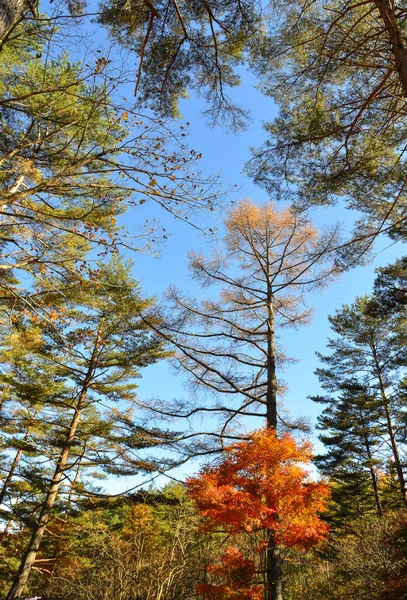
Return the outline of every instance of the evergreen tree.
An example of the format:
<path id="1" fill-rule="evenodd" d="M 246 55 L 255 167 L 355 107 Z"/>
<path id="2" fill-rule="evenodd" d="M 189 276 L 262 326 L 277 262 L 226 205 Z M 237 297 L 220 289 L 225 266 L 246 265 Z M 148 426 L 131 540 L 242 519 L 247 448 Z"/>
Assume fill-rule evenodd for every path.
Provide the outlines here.
<path id="1" fill-rule="evenodd" d="M 45 365 L 38 355 L 42 342 L 40 330 L 35 325 L 20 331 L 13 328 L 9 334 L 3 336 L 0 358 L 1 364 L 0 382 L 1 390 L 1 409 L 0 413 L 1 431 L 1 442 L 3 457 L 1 473 L 0 504 L 4 508 L 2 518 L 10 524 L 10 519 L 18 522 L 20 517 L 27 514 L 28 498 L 31 489 L 33 511 L 39 496 L 45 489 L 38 489 L 38 480 L 41 472 L 44 479 L 46 475 L 41 467 L 46 447 L 50 455 L 56 452 L 56 447 L 48 444 L 52 438 L 52 413 L 65 389 L 54 365 Z M 21 507 L 18 498 L 18 490 L 22 483 L 25 489 L 24 500 Z M 19 515 L 22 508 L 23 514 Z"/>
<path id="2" fill-rule="evenodd" d="M 331 428 L 332 436 L 324 437 L 324 441 L 333 448 L 327 455 L 326 466 L 331 463 L 335 477 L 335 468 L 357 456 L 359 469 L 369 470 L 378 511 L 379 504 L 374 482 L 376 478 L 375 463 L 378 448 L 386 449 L 396 472 L 400 496 L 403 504 L 407 506 L 405 470 L 400 446 L 405 407 L 405 397 L 402 388 L 406 360 L 405 351 L 406 334 L 404 325 L 396 318 L 372 316 L 372 300 L 363 296 L 349 306 L 345 305 L 330 319 L 331 327 L 338 337 L 329 340 L 328 347 L 332 352 L 328 355 L 317 354 L 326 367 L 317 369 L 317 374 L 323 387 L 328 390 L 328 395 L 320 400 L 329 404 L 320 419 L 320 426 Z"/>
<path id="3" fill-rule="evenodd" d="M 106 28 L 113 41 L 132 51 L 139 66 L 135 82 L 135 91 L 142 103 L 154 109 L 157 114 L 174 117 L 179 115 L 178 101 L 188 96 L 189 89 L 201 95 L 206 99 L 206 113 L 211 122 L 226 120 L 231 129 L 240 129 L 246 122 L 246 110 L 234 103 L 229 94 L 229 88 L 238 86 L 241 81 L 237 67 L 245 62 L 247 50 L 254 46 L 254 40 L 262 36 L 262 11 L 254 0 L 200 0 L 193 2 L 182 0 L 130 0 L 123 2 L 116 0 L 101 0 L 97 4 L 79 0 L 62 0 L 56 10 L 49 10 L 49 17 L 59 23 L 58 17 L 62 14 L 78 23 L 83 12 L 91 11 L 100 25 Z M 7 7 L 0 2 L 0 39 L 10 35 L 18 22 L 26 17 L 36 22 L 38 1 L 10 0 Z"/>
<path id="4" fill-rule="evenodd" d="M 402 257 L 394 263 L 387 266 L 377 269 L 377 276 L 374 283 L 374 295 L 378 303 L 377 309 L 382 312 L 389 314 L 396 311 L 400 313 L 400 318 L 402 318 L 407 304 L 407 257 Z"/>
<path id="5" fill-rule="evenodd" d="M 87 257 L 90 250 L 99 256 L 112 254 L 118 247 L 137 248 L 137 237 L 151 242 L 155 226 L 137 218 L 134 230 L 127 232 L 117 220 L 130 205 L 139 207 L 149 200 L 182 219 L 184 207 L 190 213 L 212 207 L 216 194 L 213 181 L 205 180 L 194 170 L 199 154 L 187 152 L 181 138 L 182 131 L 171 131 L 157 120 L 142 117 L 118 95 L 117 89 L 125 75 L 118 76 L 102 55 L 93 64 L 71 60 L 67 52 L 61 52 L 60 45 L 64 44 L 51 20 L 45 16 L 33 25 L 24 21 L 7 40 L 0 54 L 0 117 L 2 124 L 0 135 L 0 214 L 1 224 L 0 249 L 0 298 L 11 306 L 24 296 L 31 310 L 44 310 L 40 294 L 32 295 L 34 282 L 41 286 L 51 278 L 63 288 L 76 284 L 86 275 L 96 276 Z"/>
<path id="6" fill-rule="evenodd" d="M 319 436 L 326 448 L 326 453 L 315 458 L 316 465 L 334 482 L 332 489 L 333 499 L 336 506 L 337 519 L 341 521 L 343 517 L 362 515 L 374 509 L 380 517 L 383 513 L 382 500 L 380 492 L 380 473 L 385 471 L 385 457 L 381 451 L 385 434 L 385 430 L 381 422 L 380 407 L 376 397 L 369 396 L 357 380 L 336 381 L 338 394 L 311 398 L 315 401 L 328 405 L 318 418 L 318 428 L 324 432 Z"/>
<path id="7" fill-rule="evenodd" d="M 90 281 L 79 290 L 74 290 L 61 306 L 56 305 L 53 322 L 42 326 L 43 345 L 41 349 L 41 360 L 57 369 L 58 376 L 64 383 L 63 393 L 57 397 L 56 408 L 52 415 L 53 445 L 59 450 L 53 455 L 44 455 L 51 473 L 32 530 L 32 534 L 7 599 L 12 600 L 20 597 L 32 568 L 46 528 L 52 519 L 54 506 L 59 495 L 71 488 L 79 462 L 86 468 L 101 468 L 108 472 L 132 473 L 153 469 L 156 465 L 138 455 L 140 449 L 156 445 L 172 436 L 137 425 L 137 415 L 132 414 L 137 405 L 134 379 L 138 377 L 140 369 L 165 356 L 161 341 L 149 331 L 139 314 L 151 306 L 152 301 L 143 299 L 136 285 L 129 275 L 128 268 L 115 260 L 102 268 L 97 281 Z M 74 493 L 81 494 L 76 483 Z M 53 302 L 49 296 L 46 301 Z"/>
<path id="8" fill-rule="evenodd" d="M 296 0 L 289 3 L 277 1 L 272 4 L 273 17 L 269 22 L 269 34 L 264 44 L 256 45 L 257 56 L 252 62 L 262 78 L 261 89 L 273 98 L 279 109 L 278 116 L 267 124 L 268 140 L 255 154 L 250 170 L 256 180 L 268 189 L 285 196 L 287 189 L 297 194 L 297 202 L 303 208 L 312 205 L 333 205 L 340 199 L 350 208 L 362 212 L 354 236 L 354 245 L 346 255 L 352 265 L 371 244 L 373 236 L 384 231 L 398 238 L 404 238 L 406 231 L 405 193 L 406 177 L 406 130 L 405 111 L 407 87 L 407 44 L 406 3 L 386 0 L 369 0 L 361 2 L 334 0 L 329 2 Z M 355 245 L 359 245 L 359 252 L 355 252 Z"/>

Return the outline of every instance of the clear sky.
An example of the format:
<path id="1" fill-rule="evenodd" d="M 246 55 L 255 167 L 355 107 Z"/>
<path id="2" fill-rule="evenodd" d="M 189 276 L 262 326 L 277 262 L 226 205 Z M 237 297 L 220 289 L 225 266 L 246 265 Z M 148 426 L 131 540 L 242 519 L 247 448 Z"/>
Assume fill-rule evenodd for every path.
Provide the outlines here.
<path id="1" fill-rule="evenodd" d="M 324 352 L 330 332 L 327 317 L 344 303 L 351 303 L 356 296 L 371 293 L 375 267 L 390 263 L 405 252 L 401 244 L 392 244 L 389 239 L 383 238 L 376 244 L 376 258 L 367 266 L 357 268 L 343 275 L 337 283 L 333 284 L 324 292 L 309 298 L 309 303 L 315 307 L 315 315 L 312 324 L 299 330 L 286 330 L 280 341 L 289 356 L 297 358 L 298 362 L 286 370 L 282 377 L 289 387 L 284 404 L 293 416 L 306 415 L 315 424 L 320 407 L 307 399 L 309 395 L 319 394 L 320 390 L 314 371 L 319 364 L 314 351 Z M 190 122 L 187 143 L 195 150 L 203 155 L 199 166 L 209 174 L 219 173 L 227 186 L 237 186 L 238 191 L 231 198 L 249 197 L 260 204 L 269 200 L 267 194 L 253 183 L 243 172 L 244 164 L 250 157 L 250 146 L 258 147 L 266 137 L 262 124 L 277 113 L 271 99 L 264 96 L 255 88 L 256 81 L 251 73 L 241 70 L 243 85 L 231 91 L 232 97 L 251 112 L 251 119 L 248 129 L 237 136 L 227 132 L 221 127 L 209 128 L 201 114 L 203 106 L 199 98 L 195 97 L 182 101 L 181 108 L 184 123 Z M 136 262 L 133 271 L 135 278 L 141 281 L 145 295 L 156 295 L 158 299 L 169 285 L 175 285 L 182 290 L 197 294 L 201 293 L 189 278 L 187 266 L 187 254 L 189 250 L 201 248 L 208 244 L 208 239 L 191 227 L 172 218 L 155 207 L 145 206 L 146 214 L 130 209 L 124 219 L 125 223 L 132 225 L 140 219 L 142 214 L 158 216 L 170 234 L 167 244 L 163 247 L 159 258 L 139 253 L 129 257 Z M 176 376 L 165 361 L 144 370 L 139 381 L 139 394 L 141 398 L 159 397 L 163 399 L 185 398 L 189 395 L 181 376 Z M 340 220 L 350 231 L 354 217 L 349 211 L 339 208 L 328 208 L 316 210 L 315 221 L 317 225 L 327 224 Z M 97 26 L 88 26 L 89 54 L 97 47 L 103 48 L 107 43 Z M 126 481 L 111 481 L 105 486 L 111 491 L 117 491 L 135 483 L 133 478 Z M 212 213 L 207 227 L 222 229 L 221 216 Z M 123 96 L 131 97 L 133 86 L 123 87 Z M 314 432 L 313 438 L 317 451 L 322 450 Z M 197 464 L 184 470 L 189 473 L 196 468 Z"/>

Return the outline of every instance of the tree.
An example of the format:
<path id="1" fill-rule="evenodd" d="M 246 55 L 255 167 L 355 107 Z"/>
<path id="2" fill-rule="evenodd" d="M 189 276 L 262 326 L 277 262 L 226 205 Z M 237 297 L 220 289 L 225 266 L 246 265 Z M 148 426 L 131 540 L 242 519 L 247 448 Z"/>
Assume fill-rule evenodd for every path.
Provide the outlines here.
<path id="1" fill-rule="evenodd" d="M 323 540 L 327 535 L 328 525 L 319 518 L 318 513 L 325 509 L 329 490 L 324 483 L 311 481 L 305 468 L 311 459 L 311 446 L 306 442 L 297 445 L 292 437 L 286 434 L 277 439 L 273 428 L 265 428 L 254 433 L 249 440 L 235 444 L 225 449 L 224 456 L 216 466 L 203 468 L 199 475 L 187 480 L 189 492 L 205 520 L 205 527 L 210 530 L 221 528 L 231 535 L 257 531 L 261 540 L 257 549 L 259 553 L 267 551 L 269 534 L 273 531 L 273 538 L 279 547 L 309 548 Z M 239 579 L 234 579 L 230 592 L 224 586 L 200 586 L 201 593 L 207 598 L 259 598 L 258 589 L 254 588 L 252 595 L 245 595 L 251 588 L 239 590 Z M 230 572 L 230 566 L 235 569 L 234 573 L 241 576 L 242 570 L 250 575 L 251 565 L 243 561 L 240 553 L 229 551 L 223 555 L 220 571 Z M 270 581 L 270 572 L 263 574 L 264 597 L 268 599 L 276 597 Z M 240 580 L 240 586 L 245 580 L 249 585 L 252 581 L 248 577 Z"/>
<path id="2" fill-rule="evenodd" d="M 207 115 L 212 123 L 225 118 L 232 129 L 239 129 L 246 122 L 246 112 L 230 99 L 228 88 L 238 86 L 241 78 L 236 68 L 245 62 L 247 50 L 254 44 L 254 39 L 262 35 L 262 14 L 259 6 L 251 0 L 200 0 L 195 2 L 168 0 L 130 0 L 126 2 L 115 0 L 101 0 L 96 6 L 92 5 L 92 14 L 96 9 L 98 23 L 107 29 L 110 36 L 115 42 L 134 52 L 138 65 L 135 86 L 135 92 L 143 105 L 147 105 L 161 115 L 174 117 L 179 114 L 178 103 L 191 89 L 205 98 L 207 105 Z M 11 0 L 7 11 L 0 12 L 0 38 L 9 34 L 26 13 L 30 20 L 35 22 L 37 1 L 24 3 L 19 0 Z M 59 23 L 61 14 L 77 23 L 90 3 L 79 0 L 63 0 L 54 11 L 49 10 L 49 17 Z"/>
<path id="3" fill-rule="evenodd" d="M 203 208 L 212 208 L 216 193 L 209 180 L 205 181 L 195 169 L 199 155 L 193 151 L 189 153 L 182 142 L 183 130 L 172 131 L 157 120 L 141 116 L 118 95 L 120 83 L 127 78 L 122 66 L 112 64 L 102 55 L 92 64 L 71 61 L 67 53 L 61 53 L 59 45 L 63 43 L 51 21 L 45 17 L 33 26 L 24 21 L 10 36 L 0 54 L 0 115 L 3 125 L 0 136 L 1 190 L 0 283 L 2 300 L 12 308 L 23 296 L 31 310 L 42 311 L 41 294 L 33 295 L 33 283 L 43 284 L 53 275 L 62 288 L 78 284 L 82 277 L 95 276 L 94 258 L 108 255 L 120 248 L 136 248 L 146 237 L 147 247 L 154 246 L 154 231 L 161 240 L 164 233 L 155 232 L 157 225 L 138 221 L 134 230 L 126 233 L 118 219 L 129 206 L 138 207 L 148 201 L 153 201 L 177 218 L 191 220 L 191 214 Z M 183 214 L 182 207 L 188 207 L 189 217 Z M 93 260 L 87 258 L 92 250 Z"/>
<path id="4" fill-rule="evenodd" d="M 405 398 L 402 387 L 405 363 L 405 323 L 398 318 L 372 316 L 371 312 L 372 300 L 367 297 L 361 297 L 349 306 L 345 305 L 330 318 L 331 327 L 338 337 L 329 340 L 328 344 L 331 354 L 324 356 L 318 353 L 319 359 L 327 366 L 316 371 L 322 385 L 328 392 L 323 401 L 330 403 L 325 415 L 335 414 L 335 422 L 331 421 L 330 426 L 338 427 L 337 419 L 348 418 L 351 409 L 356 420 L 349 434 L 356 435 L 364 447 L 365 465 L 373 468 L 373 448 L 384 442 L 390 453 L 393 465 L 396 471 L 400 497 L 404 505 L 407 506 L 405 473 L 399 447 L 400 427 L 404 427 L 403 417 Z M 351 393 L 349 406 L 344 407 L 344 400 L 349 392 L 357 387 L 363 391 L 362 399 Z M 338 450 L 346 439 L 339 437 Z M 375 472 L 371 471 L 372 483 Z M 358 450 L 354 442 L 354 451 Z M 324 423 L 324 415 L 320 421 Z M 359 415 L 355 414 L 362 409 Z"/>
<path id="5" fill-rule="evenodd" d="M 7 599 L 14 600 L 21 596 L 34 562 L 46 528 L 53 517 L 53 508 L 60 491 L 69 486 L 72 475 L 81 461 L 88 467 L 99 467 L 110 473 L 146 471 L 155 468 L 151 462 L 138 456 L 138 450 L 158 444 L 172 435 L 138 425 L 134 410 L 137 405 L 133 380 L 138 376 L 141 368 L 153 363 L 166 354 L 160 340 L 150 332 L 139 314 L 151 306 L 152 301 L 143 299 L 127 268 L 116 260 L 101 267 L 100 280 L 88 284 L 65 299 L 51 324 L 42 326 L 43 346 L 41 350 L 43 362 L 57 366 L 58 375 L 65 383 L 63 392 L 58 398 L 53 420 L 54 445 L 58 447 L 58 453 L 46 457 L 51 473 L 37 516 L 33 524 L 31 536 Z"/>
<path id="6" fill-rule="evenodd" d="M 381 402 L 374 396 L 370 396 L 364 387 L 350 377 L 348 380 L 337 380 L 338 395 L 317 396 L 311 398 L 317 402 L 327 405 L 318 418 L 318 429 L 324 432 L 319 437 L 326 447 L 326 453 L 316 457 L 315 463 L 329 479 L 337 485 L 332 485 L 332 495 L 339 514 L 334 517 L 340 520 L 351 515 L 355 517 L 375 509 L 380 517 L 383 513 L 382 501 L 380 493 L 379 472 L 385 468 L 385 456 L 381 451 L 385 430 L 381 416 Z"/>
<path id="7" fill-rule="evenodd" d="M 348 534 L 338 539 L 330 540 L 330 553 L 325 555 L 324 561 L 315 556 L 310 560 L 311 568 L 307 573 L 304 564 L 301 572 L 301 584 L 292 589 L 290 600 L 300 597 L 306 600 L 325 600 L 329 598 L 340 600 L 365 597 L 374 600 L 399 600 L 405 596 L 407 591 L 406 530 L 406 515 L 404 509 L 400 511 L 392 511 L 380 518 L 372 516 L 351 521 Z"/>
<path id="8" fill-rule="evenodd" d="M 144 490 L 117 498 L 96 500 L 94 505 L 84 505 L 80 513 L 72 517 L 62 535 L 57 522 L 52 537 L 48 536 L 49 546 L 42 555 L 46 564 L 46 558 L 53 556 L 53 547 L 57 546 L 56 562 L 49 561 L 51 573 L 44 572 L 34 578 L 31 590 L 46 597 L 68 597 L 72 595 L 79 600 L 100 600 L 112 595 L 118 600 L 136 599 L 153 600 L 160 598 L 188 598 L 204 573 L 204 564 L 212 559 L 212 543 L 198 532 L 199 515 L 193 503 L 188 497 L 184 486 L 171 484 L 159 491 Z"/>
<path id="9" fill-rule="evenodd" d="M 201 254 L 191 253 L 190 262 L 193 276 L 205 287 L 213 284 L 219 286 L 219 299 L 205 299 L 201 302 L 189 298 L 172 288 L 169 293 L 169 306 L 159 333 L 176 348 L 175 364 L 189 375 L 191 382 L 201 394 L 205 391 L 215 394 L 216 404 L 192 407 L 161 408 L 162 413 L 189 418 L 196 414 L 221 415 L 221 427 L 214 440 L 236 439 L 236 420 L 242 417 L 262 417 L 273 430 L 279 430 L 278 399 L 277 365 L 284 360 L 276 349 L 276 328 L 286 326 L 296 326 L 308 322 L 312 312 L 305 304 L 305 295 L 307 291 L 323 288 L 337 273 L 333 249 L 337 243 L 337 228 L 331 228 L 319 234 L 305 215 L 297 215 L 289 208 L 277 212 L 272 202 L 259 207 L 248 201 L 242 201 L 230 212 L 225 224 L 226 232 L 223 246 L 208 260 Z M 280 558 L 271 533 L 269 543 L 269 585 L 276 588 L 269 592 L 270 598 L 282 598 Z M 194 454 L 208 451 L 208 447 L 195 445 L 199 435 L 194 434 L 192 447 L 187 453 Z M 219 442 L 216 447 L 210 446 L 209 452 L 219 451 Z M 211 432 L 206 438 L 214 438 Z"/>
<path id="10" fill-rule="evenodd" d="M 29 10 L 33 11 L 33 7 L 34 3 L 31 3 L 25 0 L 0 0 L 0 39 L 11 30 L 10 29 L 16 26 L 22 18 L 25 12 Z"/>
<path id="11" fill-rule="evenodd" d="M 383 231 L 397 238 L 405 237 L 405 152 L 406 130 L 404 114 L 407 89 L 407 68 L 406 9 L 404 1 L 396 5 L 393 0 L 369 0 L 361 2 L 336 1 L 330 2 L 297 0 L 288 4 L 284 2 L 273 2 L 274 20 L 269 20 L 270 30 L 265 44 L 257 46 L 257 57 L 253 59 L 255 68 L 262 78 L 261 86 L 264 92 L 273 97 L 280 110 L 278 116 L 266 126 L 270 139 L 257 151 L 249 169 L 259 183 L 284 195 L 285 188 L 297 194 L 297 204 L 302 206 L 335 204 L 340 198 L 349 207 L 363 213 L 353 236 L 362 253 L 372 244 L 372 237 Z M 354 245 L 347 257 L 353 264 L 359 257 Z"/>
<path id="12" fill-rule="evenodd" d="M 377 276 L 374 283 L 374 296 L 377 300 L 379 304 L 377 308 L 382 313 L 390 314 L 396 311 L 400 313 L 402 319 L 407 301 L 407 257 L 402 257 L 392 264 L 376 270 Z"/>
<path id="13" fill-rule="evenodd" d="M 64 384 L 55 365 L 45 365 L 38 355 L 39 350 L 43 342 L 39 328 L 31 326 L 19 331 L 13 329 L 3 331 L 0 358 L 2 370 L 0 374 L 1 404 L 0 414 L 2 458 L 0 500 L 4 511 L 2 517 L 9 523 L 19 521 L 20 504 L 22 499 L 18 497 L 18 489 L 21 485 L 25 488 L 22 517 L 26 516 L 29 492 L 30 488 L 34 496 L 32 511 L 36 510 L 35 501 L 37 500 L 34 491 L 37 487 L 40 474 L 46 479 L 46 475 L 41 468 L 46 446 L 50 455 L 55 454 L 57 448 L 49 443 L 53 436 L 52 426 L 48 409 L 56 406 L 60 397 L 65 391 Z"/>

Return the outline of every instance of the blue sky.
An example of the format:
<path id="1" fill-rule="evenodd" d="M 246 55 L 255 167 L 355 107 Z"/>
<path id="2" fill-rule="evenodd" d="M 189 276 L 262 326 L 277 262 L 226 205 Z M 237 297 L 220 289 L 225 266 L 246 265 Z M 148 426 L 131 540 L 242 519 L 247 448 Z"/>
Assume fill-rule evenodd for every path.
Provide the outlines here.
<path id="1" fill-rule="evenodd" d="M 375 268 L 393 261 L 403 253 L 402 244 L 392 244 L 388 238 L 383 238 L 376 244 L 376 256 L 371 264 L 357 268 L 345 274 L 325 291 L 309 297 L 309 303 L 315 307 L 315 314 L 312 324 L 297 330 L 285 330 L 281 340 L 289 355 L 298 358 L 299 362 L 285 371 L 283 376 L 290 389 L 286 399 L 287 408 L 294 414 L 308 415 L 315 419 L 320 408 L 305 398 L 319 391 L 318 381 L 313 373 L 318 364 L 314 351 L 324 352 L 327 339 L 330 333 L 327 317 L 343 304 L 352 302 L 356 296 L 371 293 Z M 243 87 L 233 91 L 244 106 L 250 107 L 253 119 L 249 129 L 238 136 L 227 134 L 220 128 L 208 128 L 200 115 L 201 103 L 195 98 L 182 102 L 181 108 L 186 121 L 190 122 L 190 133 L 189 142 L 193 148 L 202 153 L 201 167 L 211 173 L 221 171 L 225 181 L 239 186 L 237 197 L 250 197 L 258 204 L 269 200 L 267 194 L 257 186 L 242 172 L 245 162 L 250 156 L 249 145 L 258 146 L 265 137 L 262 122 L 272 117 L 276 110 L 271 101 L 254 88 L 254 78 L 247 72 Z M 135 256 L 136 263 L 133 270 L 135 277 L 141 280 L 145 293 L 158 295 L 170 285 L 174 285 L 186 291 L 200 293 L 189 277 L 187 266 L 187 254 L 190 249 L 204 248 L 207 242 L 205 237 L 182 223 L 169 223 L 168 228 L 172 234 L 159 259 L 145 255 Z M 170 397 L 185 397 L 182 379 L 171 374 L 166 365 L 162 363 L 146 370 L 140 383 L 140 392 L 143 396 L 149 394 Z M 327 208 L 316 211 L 315 220 L 318 225 L 340 220 L 345 222 L 350 229 L 354 218 L 350 211 L 338 208 Z M 217 225 L 221 229 L 221 221 Z"/>

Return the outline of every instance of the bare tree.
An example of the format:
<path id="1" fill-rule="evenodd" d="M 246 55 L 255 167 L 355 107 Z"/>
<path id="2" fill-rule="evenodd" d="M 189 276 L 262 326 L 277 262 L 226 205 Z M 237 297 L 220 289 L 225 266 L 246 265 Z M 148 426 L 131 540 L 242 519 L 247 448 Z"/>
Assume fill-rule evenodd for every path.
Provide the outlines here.
<path id="1" fill-rule="evenodd" d="M 264 417 L 269 427 L 279 430 L 278 396 L 279 392 L 277 373 L 280 356 L 276 349 L 276 328 L 288 326 L 298 326 L 309 321 L 312 310 L 305 305 L 305 292 L 323 288 L 337 273 L 334 249 L 338 243 L 337 226 L 319 234 L 306 216 L 297 214 L 288 208 L 278 212 L 271 202 L 259 208 L 250 201 L 242 201 L 230 212 L 225 224 L 224 246 L 209 259 L 200 254 L 191 253 L 190 262 L 193 276 L 203 287 L 214 285 L 219 288 L 217 299 L 206 298 L 201 302 L 191 299 L 172 288 L 168 294 L 169 306 L 165 329 L 160 333 L 176 347 L 175 361 L 177 366 L 188 374 L 191 382 L 199 392 L 211 391 L 217 399 L 223 397 L 222 401 L 209 406 L 196 406 L 189 410 L 163 408 L 162 412 L 176 416 L 191 417 L 195 414 L 216 414 L 222 417 L 221 429 L 215 435 L 222 440 L 235 436 L 234 429 L 236 419 L 244 417 Z M 267 600 L 282 600 L 280 551 L 275 544 L 270 534 L 267 568 Z"/>

